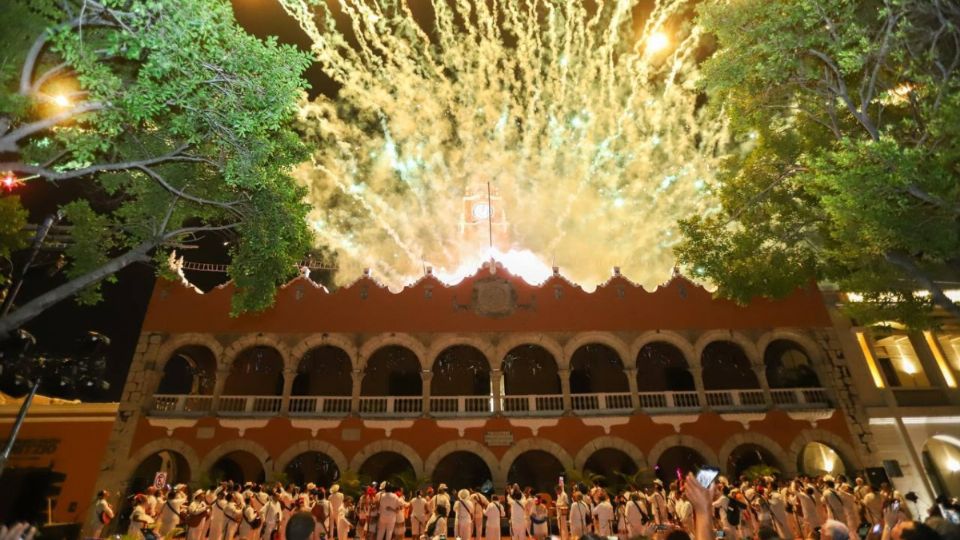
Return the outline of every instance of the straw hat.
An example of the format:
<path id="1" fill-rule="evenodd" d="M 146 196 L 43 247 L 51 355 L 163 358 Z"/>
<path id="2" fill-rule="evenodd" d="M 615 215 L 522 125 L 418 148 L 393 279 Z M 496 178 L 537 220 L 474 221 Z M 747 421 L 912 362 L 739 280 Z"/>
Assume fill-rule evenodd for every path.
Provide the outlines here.
<path id="1" fill-rule="evenodd" d="M 330 490 L 330 494 L 334 494 L 339 492 L 340 488 L 341 487 L 337 484 L 335 484 L 331 486 Z"/>
<path id="2" fill-rule="evenodd" d="M 461 489 L 458 493 L 458 499 L 462 500 L 466 500 L 469 496 L 470 494 L 468 490 L 466 489 Z"/>

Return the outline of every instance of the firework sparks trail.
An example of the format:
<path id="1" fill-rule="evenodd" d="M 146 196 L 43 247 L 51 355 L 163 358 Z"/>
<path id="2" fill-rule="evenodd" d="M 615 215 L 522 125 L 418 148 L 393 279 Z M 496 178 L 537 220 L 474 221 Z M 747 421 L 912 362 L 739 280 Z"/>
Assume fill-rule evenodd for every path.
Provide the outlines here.
<path id="1" fill-rule="evenodd" d="M 296 172 L 308 188 L 319 241 L 338 251 L 341 280 L 353 280 L 363 267 L 372 267 L 380 279 L 395 288 L 416 279 L 429 264 L 443 280 L 454 281 L 473 271 L 489 256 L 515 260 L 534 281 L 549 275 L 549 262 L 556 262 L 571 279 L 586 284 L 605 282 L 613 265 L 646 286 L 661 283 L 671 274 L 677 218 L 711 209 L 715 203 L 706 192 L 729 138 L 721 117 L 698 105 L 696 52 L 701 32 L 689 23 L 689 0 L 658 0 L 641 24 L 634 15 L 639 0 L 587 3 L 582 0 L 431 0 L 432 17 L 415 16 L 405 0 L 278 0 L 312 40 L 312 50 L 325 73 L 341 85 L 336 99 L 322 96 L 302 106 L 300 121 L 308 142 L 315 147 L 313 159 Z M 506 232 L 491 251 L 486 234 L 487 223 L 464 224 L 464 199 L 485 194 L 488 181 L 498 197 L 492 216 L 504 215 Z M 645 46 L 651 35 L 668 34 L 673 45 L 659 52 Z"/>

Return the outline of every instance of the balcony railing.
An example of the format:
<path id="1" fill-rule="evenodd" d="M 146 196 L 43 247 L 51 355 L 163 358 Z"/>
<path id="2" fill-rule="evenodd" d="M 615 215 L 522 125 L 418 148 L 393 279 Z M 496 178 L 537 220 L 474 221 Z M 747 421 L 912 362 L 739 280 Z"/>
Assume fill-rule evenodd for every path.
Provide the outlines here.
<path id="1" fill-rule="evenodd" d="M 502 397 L 502 413 L 509 416 L 558 416 L 562 414 L 564 410 L 563 396 L 559 394 L 553 395 L 510 395 Z"/>
<path id="2" fill-rule="evenodd" d="M 489 396 L 434 396 L 430 398 L 430 412 L 432 416 L 489 416 L 493 411 L 493 398 Z"/>
<path id="3" fill-rule="evenodd" d="M 288 410 L 289 415 L 294 416 L 344 416 L 350 413 L 351 409 L 352 399 L 350 396 L 292 396 L 289 401 Z"/>
<path id="4" fill-rule="evenodd" d="M 591 393 L 589 394 L 572 394 L 571 399 L 572 409 L 576 412 L 582 414 L 589 414 L 629 412 L 634 408 L 631 393 Z"/>
<path id="5" fill-rule="evenodd" d="M 283 414 L 299 417 L 343 417 L 355 412 L 363 417 L 419 417 L 425 414 L 434 417 L 484 417 L 493 415 L 497 404 L 493 396 L 431 396 L 427 402 L 428 410 L 424 412 L 424 398 L 420 396 L 360 396 L 354 412 L 354 400 L 347 396 L 290 396 L 283 411 L 284 398 L 280 396 L 221 396 L 215 401 L 214 396 L 176 395 L 153 395 L 149 413 L 155 416 L 198 416 L 212 414 L 224 416 L 277 416 Z M 706 408 L 720 412 L 752 412 L 775 408 L 788 410 L 825 409 L 832 407 L 827 390 L 823 388 L 771 389 L 769 402 L 763 390 L 756 389 L 708 390 L 702 396 L 695 391 L 661 392 L 644 392 L 636 394 L 638 410 L 646 414 L 697 413 Z M 545 395 L 506 395 L 499 398 L 499 410 L 503 415 L 515 417 L 546 416 L 560 416 L 566 412 L 564 395 L 559 394 Z M 630 393 L 569 394 L 569 411 L 579 415 L 616 415 L 631 414 L 634 410 L 634 395 Z"/>
<path id="6" fill-rule="evenodd" d="M 360 416 L 418 417 L 422 415 L 423 403 L 423 398 L 419 396 L 403 397 L 386 396 L 378 397 L 364 396 L 360 398 L 359 407 Z"/>

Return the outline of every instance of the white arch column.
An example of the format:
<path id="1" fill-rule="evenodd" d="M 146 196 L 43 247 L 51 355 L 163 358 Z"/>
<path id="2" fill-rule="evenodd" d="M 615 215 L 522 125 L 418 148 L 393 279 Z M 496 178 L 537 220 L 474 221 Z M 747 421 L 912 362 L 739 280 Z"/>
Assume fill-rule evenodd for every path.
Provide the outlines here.
<path id="1" fill-rule="evenodd" d="M 421 370 L 422 390 L 422 397 L 423 401 L 422 408 L 422 416 L 426 417 L 430 416 L 431 386 L 433 376 L 433 372 L 428 370 Z"/>
<path id="2" fill-rule="evenodd" d="M 285 368 L 283 371 L 283 388 L 281 396 L 281 406 L 280 415 L 287 415 L 289 410 L 289 405 L 291 397 L 293 384 L 297 375 L 297 370 L 294 368 Z"/>
<path id="3" fill-rule="evenodd" d="M 706 397 L 703 375 L 703 368 L 699 365 L 691 365 L 687 369 L 692 375 L 701 410 L 705 411 L 710 410 Z"/>
<path id="4" fill-rule="evenodd" d="M 571 371 L 568 367 L 558 369 L 558 376 L 560 377 L 563 406 L 564 413 L 570 413 L 572 410 L 572 401 L 570 381 Z"/>
<path id="5" fill-rule="evenodd" d="M 628 386 L 631 397 L 632 409 L 635 411 L 639 410 L 640 406 L 637 380 L 638 370 L 635 366 L 624 370 L 628 379 Z"/>
<path id="6" fill-rule="evenodd" d="M 216 372 L 216 377 L 211 406 L 211 412 L 215 412 L 219 410 L 219 404 L 226 382 L 231 370 L 229 368 L 219 367 Z"/>
<path id="7" fill-rule="evenodd" d="M 360 402 L 362 383 L 364 372 L 358 369 L 353 371 L 351 399 L 351 413 L 354 415 L 358 415 L 360 410 Z"/>

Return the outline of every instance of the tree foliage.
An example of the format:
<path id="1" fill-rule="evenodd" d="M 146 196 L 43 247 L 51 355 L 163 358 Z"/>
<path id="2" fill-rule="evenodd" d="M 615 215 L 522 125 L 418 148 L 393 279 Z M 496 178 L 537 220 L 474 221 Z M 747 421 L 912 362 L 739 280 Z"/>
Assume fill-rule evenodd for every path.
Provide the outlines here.
<path id="1" fill-rule="evenodd" d="M 960 6 L 951 2 L 911 0 L 791 0 L 780 2 L 749 0 L 742 2 L 708 2 L 701 6 L 698 23 L 717 37 L 718 50 L 704 65 L 703 86 L 713 105 L 724 107 L 743 143 L 741 152 L 729 157 L 716 192 L 722 206 L 718 212 L 689 218 L 680 223 L 684 238 L 677 250 L 679 260 L 695 275 L 716 282 L 722 294 L 744 303 L 759 295 L 782 296 L 813 279 L 833 282 L 845 290 L 862 292 L 865 300 L 854 309 L 863 322 L 895 318 L 916 326 L 928 325 L 934 303 L 958 317 L 960 309 L 942 293 L 941 281 L 956 276 L 960 239 L 957 219 L 960 214 L 960 132 L 960 97 L 957 70 L 960 65 Z"/>
<path id="2" fill-rule="evenodd" d="M 229 272 L 238 285 L 233 312 L 264 309 L 272 303 L 276 286 L 295 274 L 295 264 L 311 247 L 303 191 L 287 173 L 308 155 L 290 125 L 306 84 L 300 75 L 311 64 L 308 55 L 270 39 L 262 41 L 244 32 L 235 22 L 229 2 L 221 0 L 174 0 L 134 2 L 119 0 L 62 2 L 20 0 L 4 4 L 4 16 L 15 16 L 29 32 L 18 30 L 16 45 L 0 60 L 0 155 L 8 160 L 0 168 L 35 182 L 83 183 L 81 195 L 62 208 L 74 239 L 68 250 L 67 289 L 22 306 L 0 325 L 0 333 L 8 332 L 53 302 L 78 292 L 80 302 L 99 301 L 99 283 L 118 269 L 136 262 L 167 261 L 170 250 L 196 241 L 204 234 L 227 234 L 234 238 Z"/>
<path id="3" fill-rule="evenodd" d="M 0 266 L 0 287 L 8 282 L 7 274 L 12 268 L 12 263 L 10 259 L 12 253 L 28 245 L 28 236 L 23 230 L 27 223 L 27 212 L 22 208 L 19 196 L 12 195 L 0 197 Z"/>

